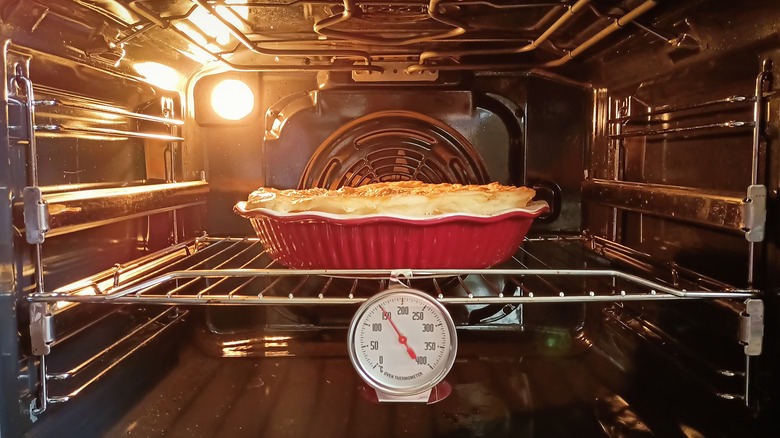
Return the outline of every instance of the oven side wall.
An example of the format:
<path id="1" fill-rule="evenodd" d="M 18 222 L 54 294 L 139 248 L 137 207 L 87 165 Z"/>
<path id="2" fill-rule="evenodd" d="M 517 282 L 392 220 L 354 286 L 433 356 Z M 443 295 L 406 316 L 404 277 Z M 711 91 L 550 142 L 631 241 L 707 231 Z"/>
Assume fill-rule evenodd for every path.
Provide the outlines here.
<path id="1" fill-rule="evenodd" d="M 712 1 L 697 3 L 654 22 L 643 22 L 671 40 L 639 41 L 636 37 L 613 41 L 597 55 L 581 64 L 565 67 L 566 75 L 593 82 L 594 127 L 587 157 L 587 175 L 583 186 L 592 185 L 594 179 L 630 182 L 632 187 L 649 185 L 674 186 L 724 193 L 744 194 L 750 184 L 754 129 L 700 129 L 683 134 L 620 137 L 620 133 L 665 129 L 735 121 L 753 122 L 753 103 L 716 105 L 655 116 L 664 123 L 644 124 L 648 118 L 634 118 L 631 123 L 611 123 L 607 120 L 675 107 L 693 105 L 734 96 L 755 96 L 757 77 L 766 64 L 770 70 L 766 100 L 766 126 L 759 126 L 757 183 L 767 186 L 766 237 L 755 245 L 754 279 L 752 286 L 760 290 L 765 304 L 763 354 L 748 360 L 753 408 L 768 401 L 776 406 L 778 360 L 780 268 L 778 225 L 778 190 L 780 186 L 778 130 L 780 114 L 776 95 L 780 57 L 780 12 L 773 1 L 744 3 Z M 585 188 L 583 215 L 585 232 L 604 237 L 651 256 L 660 266 L 688 268 L 739 287 L 750 286 L 748 269 L 750 246 L 742 233 L 699 224 L 661 212 L 641 212 L 640 199 L 621 199 L 632 208 L 618 208 Z M 706 310 L 707 303 L 682 310 L 649 303 L 635 307 L 636 314 L 660 324 L 680 340 L 699 330 L 700 336 L 686 341 L 703 347 L 727 321 Z M 698 328 L 678 322 L 695 316 Z M 717 357 L 723 353 L 714 350 L 709 355 Z M 773 411 L 765 406 L 764 413 Z"/>
<path id="2" fill-rule="evenodd" d="M 0 119 L 0 197 L 0 393 L 0 436 L 55 436 L 66 432 L 78 436 L 94 436 L 114 422 L 126 406 L 115 402 L 118 396 L 129 404 L 152 386 L 159 377 L 176 364 L 176 345 L 186 337 L 179 323 L 164 341 L 148 342 L 147 347 L 125 361 L 118 355 L 99 356 L 153 317 L 155 309 L 77 304 L 53 316 L 54 337 L 58 341 L 66 339 L 62 348 L 52 347 L 48 365 L 59 362 L 50 372 L 66 371 L 97 356 L 76 381 L 55 390 L 50 384 L 50 397 L 76 393 L 75 388 L 94 377 L 95 386 L 62 404 L 50 403 L 42 416 L 30 413 L 39 387 L 40 357 L 31 354 L 28 295 L 36 291 L 33 246 L 25 240 L 24 220 L 20 206 L 30 170 L 23 91 L 13 89 L 14 64 L 21 58 L 29 59 L 27 72 L 39 100 L 48 95 L 84 106 L 113 104 L 117 108 L 141 115 L 161 116 L 161 98 L 170 96 L 178 119 L 184 104 L 184 80 L 173 91 L 160 88 L 143 79 L 131 66 L 144 62 L 170 65 L 182 79 L 201 65 L 185 57 L 163 38 L 154 43 L 148 34 L 128 47 L 120 68 L 102 52 L 86 53 L 91 44 L 106 45 L 100 32 L 111 32 L 111 19 L 69 1 L 40 2 L 2 1 L 0 5 L 0 38 L 4 43 L 3 107 Z M 182 240 L 202 234 L 203 205 L 184 208 L 178 224 L 169 210 L 117 220 L 107 215 L 106 223 L 46 238 L 43 244 L 43 265 L 47 292 L 173 245 L 176 225 Z M 164 145 L 144 143 L 144 139 L 95 138 L 43 134 L 38 140 L 39 185 L 56 193 L 77 194 L 90 186 L 119 188 L 165 183 Z M 88 124 L 99 119 L 108 124 L 116 112 L 92 114 L 87 110 L 48 109 L 44 107 L 39 123 L 60 116 L 67 122 Z M 177 163 L 178 181 L 197 181 L 204 166 L 196 153 L 189 153 L 186 164 Z M 119 129 L 145 131 L 147 119 L 128 117 Z M 135 338 L 113 350 L 132 349 L 145 341 Z M 120 363 L 121 372 L 100 373 L 115 360 Z"/>
<path id="3" fill-rule="evenodd" d="M 8 139 L 8 126 L 7 101 L 0 110 L 0 132 L 3 132 L 0 148 L 0 346 L 0 388 L 4 388 L 0 392 L 0 436 L 20 436 L 23 422 L 21 417 L 19 395 L 22 391 L 19 355 L 19 341 L 16 315 L 18 292 L 18 272 L 15 259 L 15 244 L 17 239 L 12 220 L 12 204 L 14 197 L 18 195 L 18 187 L 15 187 L 13 176 L 20 170 L 12 168 L 11 150 Z M 3 86 L 4 96 L 8 96 Z"/>

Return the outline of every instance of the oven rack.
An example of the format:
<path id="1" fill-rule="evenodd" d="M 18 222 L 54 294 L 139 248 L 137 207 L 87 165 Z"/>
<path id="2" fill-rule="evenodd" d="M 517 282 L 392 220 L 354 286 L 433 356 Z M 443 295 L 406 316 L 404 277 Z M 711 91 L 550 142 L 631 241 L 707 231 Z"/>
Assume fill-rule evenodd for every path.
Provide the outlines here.
<path id="1" fill-rule="evenodd" d="M 46 351 L 36 351 L 36 342 L 44 333 L 34 331 L 34 327 L 43 325 L 31 324 L 31 338 L 33 351 L 38 357 L 37 363 L 28 364 L 36 369 L 40 384 L 38 393 L 30 406 L 30 414 L 36 416 L 46 411 L 49 405 L 64 403 L 73 400 L 84 391 L 107 378 L 115 368 L 124 362 L 148 353 L 151 345 L 160 341 L 166 333 L 174 330 L 182 325 L 190 311 L 176 307 L 171 307 L 139 313 L 134 317 L 124 311 L 123 306 L 119 306 L 80 326 L 65 333 L 57 339 L 51 338 L 43 344 L 38 344 L 37 348 L 44 347 Z M 94 336 L 85 356 L 70 356 L 60 352 L 67 352 L 70 343 L 82 337 L 91 330 L 115 331 L 117 326 L 123 327 L 124 335 L 117 340 L 107 340 Z M 46 304 L 33 304 L 32 315 L 40 317 L 39 321 L 50 324 L 54 322 L 44 308 L 34 306 L 46 306 Z M 51 325 L 46 335 L 53 335 L 55 330 Z"/>
<path id="2" fill-rule="evenodd" d="M 224 238 L 202 237 L 154 255 L 128 266 L 119 266 L 88 279 L 47 292 L 28 295 L 30 302 L 85 302 L 119 304 L 135 303 L 177 305 L 350 305 L 359 304 L 375 293 L 397 284 L 428 291 L 444 304 L 462 305 L 477 304 L 571 303 L 720 298 L 749 298 L 758 295 L 756 290 L 734 288 L 699 275 L 692 275 L 698 280 L 686 284 L 680 281 L 679 270 L 672 284 L 656 276 L 641 276 L 611 267 L 607 260 L 590 249 L 604 244 L 592 238 L 577 236 L 554 236 L 526 240 L 512 259 L 500 266 L 488 269 L 386 270 L 295 270 L 278 266 L 256 238 Z"/>
<path id="3" fill-rule="evenodd" d="M 166 142 L 180 142 L 184 140 L 179 134 L 180 127 L 184 125 L 184 121 L 174 117 L 174 103 L 172 99 L 161 96 L 162 116 L 147 114 L 141 111 L 133 111 L 116 102 L 102 101 L 91 97 L 70 92 L 35 83 L 23 71 L 19 71 L 11 78 L 14 84 L 25 91 L 24 96 L 12 96 L 12 103 L 24 108 L 29 113 L 27 130 L 37 137 L 65 137 L 105 141 L 120 141 L 132 139 L 151 140 Z"/>
<path id="4" fill-rule="evenodd" d="M 16 122 L 16 142 L 25 148 L 27 179 L 21 202 L 13 203 L 13 225 L 25 235 L 28 243 L 39 246 L 46 238 L 120 221 L 169 211 L 175 216 L 179 209 L 204 205 L 209 186 L 202 174 L 200 181 L 183 181 L 176 170 L 179 145 L 183 140 L 180 132 L 184 122 L 177 116 L 176 105 L 172 97 L 162 96 L 151 102 L 157 115 L 145 113 L 143 108 L 132 110 L 121 103 L 108 101 L 34 82 L 29 71 L 32 59 L 40 59 L 55 66 L 67 60 L 19 46 L 9 45 L 6 49 L 6 57 L 17 61 L 15 71 L 7 72 L 10 85 L 8 101 L 21 111 Z M 39 182 L 39 163 L 51 158 L 51 143 L 44 142 L 52 138 L 69 138 L 100 141 L 101 148 L 109 141 L 121 145 L 131 145 L 147 154 L 161 153 L 166 169 L 157 171 L 158 175 L 147 175 L 146 180 L 91 181 L 53 186 Z M 42 271 L 42 257 L 36 254 L 36 271 Z M 42 272 L 37 272 L 37 284 L 43 284 Z"/>
<path id="5" fill-rule="evenodd" d="M 606 131 L 596 134 L 597 143 L 603 140 L 612 171 L 600 178 L 587 178 L 582 185 L 583 199 L 612 209 L 611 238 L 618 242 L 618 225 L 625 212 L 644 214 L 665 219 L 713 228 L 743 235 L 747 243 L 747 284 L 752 285 L 755 273 L 756 243 L 764 240 L 767 214 L 767 186 L 762 184 L 761 167 L 763 153 L 767 140 L 766 131 L 769 102 L 776 95 L 772 85 L 772 62 L 768 59 L 764 59 L 756 76 L 754 93 L 712 97 L 708 100 L 676 105 L 654 106 L 632 96 L 603 99 L 595 105 L 606 125 Z M 743 187 L 727 190 L 632 181 L 626 180 L 626 149 L 657 141 L 671 146 L 680 140 L 703 138 L 717 133 L 736 137 L 752 148 L 745 164 L 750 166 L 750 177 Z M 714 148 L 718 146 L 717 142 L 711 142 Z"/>
<path id="6" fill-rule="evenodd" d="M 624 102 L 615 102 L 617 115 L 612 115 L 606 120 L 609 132 L 604 134 L 613 144 L 616 162 L 620 162 L 625 139 L 640 137 L 646 140 L 651 138 L 680 139 L 688 136 L 709 135 L 715 132 L 740 134 L 748 138 L 752 148 L 750 164 L 752 170 L 751 179 L 741 191 L 727 191 L 640 182 L 624 181 L 619 171 L 613 178 L 590 178 L 583 181 L 583 194 L 588 200 L 620 210 L 648 214 L 744 234 L 747 242 L 763 241 L 766 216 L 766 186 L 759 184 L 758 169 L 763 129 L 766 124 L 766 105 L 771 93 L 769 80 L 771 73 L 771 63 L 764 62 L 756 79 L 755 95 L 731 95 L 705 101 L 680 105 L 648 106 L 640 111 L 634 108 L 645 104 L 633 105 L 631 99 Z M 687 123 L 686 118 L 699 117 L 706 116 L 707 122 Z M 737 110 L 741 118 L 733 119 L 732 115 Z M 669 115 L 680 116 L 680 120 L 670 119 Z M 719 119 L 713 123 L 713 117 Z"/>

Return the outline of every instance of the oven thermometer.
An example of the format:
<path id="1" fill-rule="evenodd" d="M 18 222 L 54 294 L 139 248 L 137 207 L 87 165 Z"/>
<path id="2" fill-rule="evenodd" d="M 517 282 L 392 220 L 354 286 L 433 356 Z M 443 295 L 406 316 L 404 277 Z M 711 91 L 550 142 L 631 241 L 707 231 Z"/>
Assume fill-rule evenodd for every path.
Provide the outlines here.
<path id="1" fill-rule="evenodd" d="M 366 383 L 376 389 L 378 401 L 404 401 L 427 402 L 434 387 L 443 380 L 454 364 L 457 348 L 457 336 L 454 323 L 448 311 L 440 303 L 430 296 L 417 290 L 398 287 L 376 294 L 361 305 L 351 323 L 348 338 L 349 353 L 353 366 Z"/>

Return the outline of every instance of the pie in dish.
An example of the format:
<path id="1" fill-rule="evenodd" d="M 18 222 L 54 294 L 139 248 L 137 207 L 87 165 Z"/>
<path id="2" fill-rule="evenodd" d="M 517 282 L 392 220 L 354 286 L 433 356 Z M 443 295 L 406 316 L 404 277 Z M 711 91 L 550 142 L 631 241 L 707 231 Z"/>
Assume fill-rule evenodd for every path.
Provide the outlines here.
<path id="1" fill-rule="evenodd" d="M 410 217 L 427 217 L 446 214 L 467 214 L 485 216 L 490 216 L 516 209 L 537 209 L 546 204 L 542 201 L 532 202 L 535 192 L 532 188 L 507 186 L 496 183 L 483 185 L 439 184 L 429 184 L 418 181 L 400 181 L 394 182 L 370 184 L 358 187 L 343 187 L 337 190 L 315 188 L 300 190 L 281 190 L 270 188 L 261 188 L 251 193 L 244 209 L 249 210 L 261 208 L 283 213 L 317 212 L 349 216 L 381 215 L 388 214 Z"/>
<path id="2" fill-rule="evenodd" d="M 495 183 L 485 185 L 425 184 L 421 182 L 406 181 L 372 184 L 355 188 L 290 190 L 262 188 L 250 194 L 248 202 L 238 202 L 233 211 L 249 219 L 261 243 L 275 260 L 291 268 L 304 269 L 451 269 L 482 268 L 496 265 L 511 257 L 522 242 L 534 219 L 550 209 L 544 201 L 531 201 L 535 193 L 532 189 L 505 186 Z"/>

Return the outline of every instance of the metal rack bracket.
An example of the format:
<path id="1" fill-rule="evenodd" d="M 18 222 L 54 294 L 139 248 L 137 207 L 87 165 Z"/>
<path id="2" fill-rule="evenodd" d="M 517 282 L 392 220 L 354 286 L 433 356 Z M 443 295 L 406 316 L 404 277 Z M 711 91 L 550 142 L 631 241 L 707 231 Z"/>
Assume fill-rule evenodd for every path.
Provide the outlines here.
<path id="1" fill-rule="evenodd" d="M 25 233 L 27 242 L 31 244 L 40 244 L 44 242 L 46 233 L 50 230 L 49 223 L 49 214 L 47 204 L 43 197 L 40 187 L 24 187 L 23 192 Z"/>
<path id="2" fill-rule="evenodd" d="M 745 232 L 745 238 L 750 242 L 756 242 L 763 241 L 765 233 L 766 215 L 766 202 L 767 190 L 765 185 L 750 185 L 747 190 L 747 196 L 743 203 L 743 229 Z"/>
<path id="3" fill-rule="evenodd" d="M 746 241 L 755 242 L 763 240 L 766 217 L 766 187 L 762 185 L 752 185 L 748 187 L 746 193 L 741 195 L 737 192 L 723 193 L 714 191 L 667 185 L 598 179 L 583 181 L 583 194 L 589 200 L 624 210 L 706 225 L 722 229 L 745 232 Z"/>
<path id="4" fill-rule="evenodd" d="M 50 354 L 50 345 L 54 340 L 54 327 L 52 315 L 49 311 L 47 303 L 32 303 L 30 306 L 30 330 L 31 346 L 33 354 L 39 356 Z"/>
<path id="5" fill-rule="evenodd" d="M 745 302 L 745 310 L 740 316 L 739 339 L 744 345 L 745 354 L 749 356 L 757 356 L 761 354 L 763 341 L 764 327 L 764 302 L 760 299 L 747 299 Z"/>

